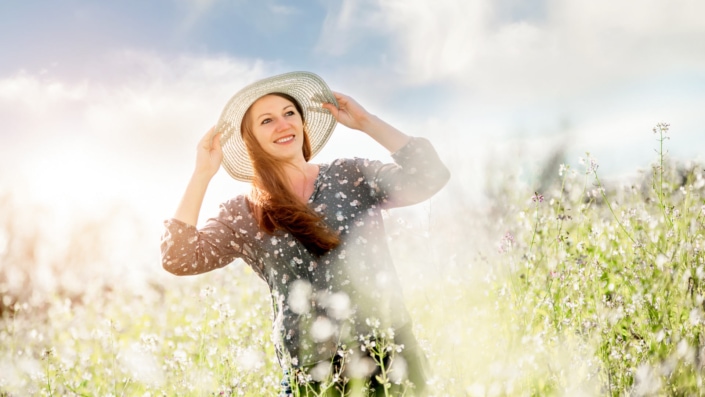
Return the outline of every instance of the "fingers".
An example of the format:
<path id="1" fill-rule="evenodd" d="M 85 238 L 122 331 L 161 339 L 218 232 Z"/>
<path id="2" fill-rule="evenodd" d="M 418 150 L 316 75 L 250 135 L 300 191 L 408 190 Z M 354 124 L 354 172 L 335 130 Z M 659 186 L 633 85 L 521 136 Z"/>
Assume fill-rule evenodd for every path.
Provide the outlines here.
<path id="1" fill-rule="evenodd" d="M 331 112 L 331 114 L 335 117 L 337 114 L 339 110 L 334 104 L 330 103 L 325 103 L 321 106 L 325 109 Z"/>
<path id="2" fill-rule="evenodd" d="M 204 136 L 203 135 L 202 141 L 207 141 L 211 139 L 215 129 L 215 126 L 212 126 Z"/>
<path id="3" fill-rule="evenodd" d="M 341 93 L 333 91 L 334 92 L 332 92 L 339 106 L 345 106 L 349 100 L 349 97 Z M 336 106 L 332 104 L 331 104 L 329 105 Z M 325 106 L 327 104 L 324 104 L 324 108 Z"/>
<path id="4" fill-rule="evenodd" d="M 222 133 L 217 133 L 213 138 L 213 147 L 217 150 L 221 150 L 221 141 Z"/>
<path id="5" fill-rule="evenodd" d="M 336 99 L 338 106 L 331 103 L 326 103 L 321 106 L 330 111 L 333 116 L 337 121 L 350 128 L 359 129 L 361 121 L 367 118 L 368 115 L 365 109 L 360 106 L 354 99 L 341 93 L 333 91 L 333 94 Z"/>
<path id="6" fill-rule="evenodd" d="M 219 133 L 215 134 L 215 125 L 208 130 L 208 131 L 202 138 L 199 143 L 199 146 L 205 148 L 209 150 L 217 145 L 217 147 L 220 147 L 220 136 L 223 135 Z M 217 143 L 215 142 L 217 138 Z"/>
<path id="7" fill-rule="evenodd" d="M 332 112 L 335 117 L 340 109 L 344 109 L 347 105 L 349 101 L 349 97 L 341 93 L 333 91 L 333 95 L 338 103 L 338 106 L 331 103 L 325 103 L 321 106 Z"/>

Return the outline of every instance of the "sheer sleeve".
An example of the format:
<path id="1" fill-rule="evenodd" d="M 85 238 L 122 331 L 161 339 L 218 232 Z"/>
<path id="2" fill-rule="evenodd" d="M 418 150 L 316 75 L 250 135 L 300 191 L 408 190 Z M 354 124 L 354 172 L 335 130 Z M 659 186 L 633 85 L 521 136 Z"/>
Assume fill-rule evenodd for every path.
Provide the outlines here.
<path id="1" fill-rule="evenodd" d="M 413 138 L 392 156 L 394 163 L 385 163 L 360 159 L 356 159 L 358 170 L 364 175 L 364 179 L 371 189 L 371 193 L 376 199 L 379 204 L 386 208 L 399 207 L 419 203 L 431 197 L 445 185 L 450 177 L 450 172 L 441 161 L 437 153 L 429 141 L 423 138 Z"/>
<path id="2" fill-rule="evenodd" d="M 249 237 L 246 221 L 237 209 L 236 200 L 232 200 L 220 205 L 220 212 L 217 217 L 209 219 L 203 227 L 199 229 L 176 219 L 169 219 L 164 222 L 165 229 L 161 242 L 161 258 L 164 269 L 173 274 L 180 275 L 192 275 L 206 272 L 226 266 L 238 258 L 246 259 L 249 255 L 248 242 Z"/>

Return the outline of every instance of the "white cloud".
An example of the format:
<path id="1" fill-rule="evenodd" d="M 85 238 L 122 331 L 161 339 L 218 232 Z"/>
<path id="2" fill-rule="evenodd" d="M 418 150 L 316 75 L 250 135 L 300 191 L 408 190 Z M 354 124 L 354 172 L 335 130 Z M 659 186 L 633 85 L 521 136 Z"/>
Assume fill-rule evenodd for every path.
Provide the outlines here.
<path id="1" fill-rule="evenodd" d="M 380 32 L 385 32 L 385 16 L 376 4 L 376 0 L 344 0 L 340 2 L 324 2 L 323 5 L 327 7 L 328 11 L 322 25 L 322 32 L 315 50 L 326 54 L 339 55 L 344 54 L 354 47 L 364 39 L 369 37 L 369 33 Z"/>
<path id="2" fill-rule="evenodd" d="M 61 103 L 81 101 L 85 98 L 88 88 L 86 84 L 68 85 L 59 81 L 42 80 L 40 76 L 31 75 L 24 71 L 21 71 L 14 76 L 10 78 L 0 80 L 0 101 L 5 102 L 14 102 L 19 106 L 39 112 L 46 111 L 49 107 L 53 107 Z"/>
<path id="3" fill-rule="evenodd" d="M 705 25 L 698 16 L 705 14 L 705 3 L 693 0 L 545 1 L 533 3 L 529 16 L 506 1 L 482 0 L 368 0 L 344 0 L 339 8 L 329 9 L 320 49 L 338 56 L 343 50 L 372 60 L 365 66 L 344 66 L 334 79 L 349 83 L 357 96 L 365 96 L 399 115 L 418 121 L 423 116 L 409 114 L 388 100 L 391 92 L 405 86 L 450 87 L 417 100 L 435 104 L 433 116 L 443 121 L 428 133 L 439 147 L 450 141 L 446 151 L 475 173 L 493 157 L 513 155 L 503 148 L 511 141 L 522 147 L 527 158 L 541 159 L 552 141 L 570 140 L 570 150 L 579 153 L 589 150 L 601 158 L 605 169 L 630 170 L 648 163 L 653 154 L 650 130 L 659 121 L 671 122 L 677 135 L 671 143 L 674 152 L 686 157 L 693 155 L 693 139 L 702 142 L 702 113 L 705 60 Z M 371 45 L 378 39 L 388 41 L 388 45 L 358 52 L 352 44 L 366 39 Z M 418 124 L 399 125 L 413 134 Z M 387 50 L 380 60 L 374 60 L 375 50 Z M 335 48 L 336 41 L 353 43 Z M 465 180 L 476 180 L 470 174 Z M 565 122 L 570 128 L 560 127 Z"/>
<path id="4" fill-rule="evenodd" d="M 3 143 L 0 147 L 0 169 L 4 170 L 2 192 L 14 185 L 24 185 L 30 199 L 64 212 L 79 209 L 85 214 L 93 210 L 98 211 L 117 202 L 128 202 L 142 213 L 149 212 L 158 220 L 171 213 L 189 174 L 194 160 L 194 147 L 200 138 L 218 119 L 220 111 L 232 94 L 246 84 L 271 73 L 269 66 L 261 62 L 244 62 L 227 58 L 200 58 L 192 57 L 162 58 L 146 53 L 124 52 L 115 54 L 100 65 L 106 69 L 106 80 L 70 82 L 48 75 L 23 72 L 0 80 L 0 127 Z M 209 196 L 214 202 L 209 203 L 214 210 L 223 197 L 216 197 L 226 189 L 233 189 L 233 184 L 221 181 L 220 190 L 216 189 Z"/>
<path id="5" fill-rule="evenodd" d="M 383 23 L 394 36 L 392 40 L 396 43 L 391 47 L 400 50 L 397 54 L 400 71 L 413 81 L 428 82 L 443 80 L 450 75 L 461 75 L 469 71 L 468 66 L 472 65 L 480 54 L 490 8 L 488 2 L 481 0 L 464 0 L 452 1 L 442 0 L 431 3 L 422 1 L 393 1 L 380 3 L 384 19 Z"/>
<path id="6" fill-rule="evenodd" d="M 283 15 L 293 15 L 301 13 L 301 10 L 298 8 L 290 5 L 276 4 L 269 4 L 268 9 L 273 13 Z"/>
<path id="7" fill-rule="evenodd" d="M 321 48 L 335 54 L 347 50 L 346 43 L 376 35 L 389 35 L 391 63 L 395 65 L 395 72 L 405 76 L 411 84 L 449 83 L 462 85 L 486 94 L 523 99 L 527 98 L 560 97 L 619 80 L 648 76 L 666 71 L 701 70 L 705 63 L 702 45 L 705 40 L 705 26 L 698 16 L 705 14 L 705 3 L 694 0 L 624 0 L 616 3 L 608 0 L 570 1 L 546 0 L 541 18 L 501 20 L 499 3 L 489 0 L 411 0 L 373 1 L 345 0 L 339 9 L 331 10 L 325 24 Z"/>

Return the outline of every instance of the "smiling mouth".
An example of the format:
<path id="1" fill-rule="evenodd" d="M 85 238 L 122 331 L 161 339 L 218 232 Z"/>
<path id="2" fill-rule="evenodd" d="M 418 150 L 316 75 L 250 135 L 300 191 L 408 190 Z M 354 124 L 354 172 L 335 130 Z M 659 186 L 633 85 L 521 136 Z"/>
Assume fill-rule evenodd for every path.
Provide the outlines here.
<path id="1" fill-rule="evenodd" d="M 287 143 L 293 140 L 296 137 L 293 135 L 290 135 L 283 137 L 275 141 L 274 143 Z"/>

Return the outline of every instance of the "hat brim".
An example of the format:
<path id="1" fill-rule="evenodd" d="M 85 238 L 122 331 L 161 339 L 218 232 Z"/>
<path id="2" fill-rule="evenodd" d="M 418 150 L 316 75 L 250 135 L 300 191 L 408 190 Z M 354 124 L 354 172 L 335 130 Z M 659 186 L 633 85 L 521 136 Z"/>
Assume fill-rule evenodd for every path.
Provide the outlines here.
<path id="1" fill-rule="evenodd" d="M 335 128 L 337 121 L 330 112 L 322 107 L 322 103 L 331 103 L 338 106 L 335 96 L 325 82 L 318 75 L 308 72 L 291 72 L 260 80 L 245 87 L 236 93 L 228 102 L 222 112 L 216 127 L 216 133 L 222 133 L 221 142 L 223 153 L 223 160 L 222 164 L 230 176 L 241 181 L 251 181 L 254 174 L 251 160 L 241 134 L 241 127 L 243 116 L 255 101 L 265 95 L 273 93 L 285 93 L 296 99 L 301 106 L 312 150 L 312 157 L 316 155 L 326 144 Z"/>

